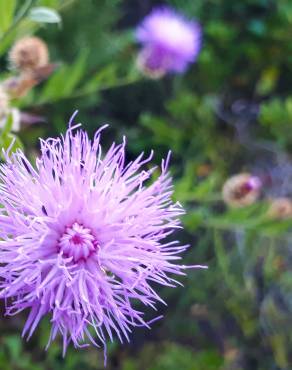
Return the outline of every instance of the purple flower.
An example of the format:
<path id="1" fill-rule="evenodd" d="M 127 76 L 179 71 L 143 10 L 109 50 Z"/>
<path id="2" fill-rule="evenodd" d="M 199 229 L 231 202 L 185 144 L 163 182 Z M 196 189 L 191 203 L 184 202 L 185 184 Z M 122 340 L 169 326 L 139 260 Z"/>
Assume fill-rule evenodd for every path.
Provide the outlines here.
<path id="1" fill-rule="evenodd" d="M 162 162 L 162 173 L 154 180 L 150 180 L 155 169 L 140 170 L 152 158 L 142 159 L 142 155 L 125 165 L 125 140 L 121 145 L 112 144 L 107 153 L 103 154 L 100 145 L 100 129 L 91 142 L 86 132 L 79 130 L 78 125 L 69 128 L 63 138 L 41 140 L 41 156 L 37 159 L 35 169 L 20 150 L 10 155 L 6 153 L 6 163 L 1 165 L 0 201 L 2 205 L 0 217 L 0 277 L 0 297 L 5 298 L 7 315 L 14 315 L 28 308 L 30 312 L 22 333 L 30 338 L 43 316 L 49 314 L 51 322 L 51 331 L 48 346 L 59 332 L 63 337 L 63 353 L 71 340 L 77 348 L 89 342 L 97 346 L 105 344 L 107 335 L 112 341 L 114 333 L 122 342 L 134 326 L 150 326 L 143 318 L 143 312 L 134 307 L 133 300 L 154 308 L 157 301 L 163 302 L 150 284 L 155 283 L 173 287 L 178 282 L 168 274 L 183 274 L 187 266 L 175 264 L 181 258 L 177 255 L 187 248 L 176 241 L 164 240 L 180 226 L 178 218 L 183 212 L 182 206 L 171 201 L 172 190 L 171 179 L 167 171 L 168 159 Z"/>
<path id="2" fill-rule="evenodd" d="M 159 8 L 153 10 L 142 22 L 136 31 L 136 37 L 139 42 L 143 44 L 143 48 L 138 57 L 138 64 L 143 71 L 149 74 L 153 77 L 159 77 L 168 72 L 183 73 L 186 69 L 188 64 L 195 61 L 200 49 L 201 41 L 201 29 L 198 23 L 185 19 L 183 16 L 168 8 Z"/>

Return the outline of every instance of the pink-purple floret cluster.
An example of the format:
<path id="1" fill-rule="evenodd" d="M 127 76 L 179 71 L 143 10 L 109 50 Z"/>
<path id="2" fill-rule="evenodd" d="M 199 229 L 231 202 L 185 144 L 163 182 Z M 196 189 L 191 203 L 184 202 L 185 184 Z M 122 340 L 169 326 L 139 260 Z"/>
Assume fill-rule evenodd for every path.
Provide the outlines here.
<path id="1" fill-rule="evenodd" d="M 191 63 L 195 61 L 200 50 L 201 44 L 201 28 L 197 22 L 188 20 L 182 15 L 167 7 L 155 9 L 147 16 L 146 16 L 136 31 L 136 38 L 143 46 L 141 53 L 141 57 L 146 68 L 153 71 L 161 69 L 167 72 L 181 73 L 185 71 L 189 63 Z"/>
<path id="2" fill-rule="evenodd" d="M 115 335 L 122 341 L 128 338 L 133 326 L 150 326 L 143 318 L 143 312 L 136 308 L 132 302 L 137 301 L 154 309 L 157 302 L 163 302 L 151 285 L 155 283 L 173 287 L 178 283 L 171 274 L 183 275 L 187 266 L 177 264 L 180 258 L 179 254 L 188 247 L 175 241 L 164 240 L 181 226 L 178 217 L 184 213 L 180 203 L 173 203 L 171 179 L 167 170 L 169 156 L 162 164 L 161 173 L 155 180 L 151 180 L 155 168 L 144 168 L 151 158 L 143 159 L 142 153 L 135 161 L 125 164 L 125 141 L 120 145 L 112 144 L 108 152 L 103 153 L 100 144 L 100 129 L 91 142 L 86 133 L 77 127 L 70 127 L 64 136 L 56 139 L 41 140 L 41 154 L 33 168 L 21 150 L 10 155 L 6 153 L 6 163 L 1 165 L 0 202 L 2 206 L 0 216 L 0 298 L 5 299 L 7 315 L 14 315 L 28 308 L 29 314 L 22 334 L 30 338 L 42 318 L 48 314 L 51 321 L 51 330 L 48 346 L 58 333 L 62 334 L 64 354 L 70 341 L 78 348 L 90 342 L 96 346 L 105 345 L 108 337 L 112 340 Z"/>

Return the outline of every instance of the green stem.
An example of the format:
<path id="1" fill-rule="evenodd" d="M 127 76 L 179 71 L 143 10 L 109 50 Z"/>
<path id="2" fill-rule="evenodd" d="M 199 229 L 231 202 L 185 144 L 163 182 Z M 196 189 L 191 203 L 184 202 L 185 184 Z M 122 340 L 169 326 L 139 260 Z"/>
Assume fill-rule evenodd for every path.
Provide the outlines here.
<path id="1" fill-rule="evenodd" d="M 18 25 L 21 21 L 25 18 L 29 11 L 36 1 L 37 0 L 27 0 L 26 2 L 19 11 L 10 27 L 8 29 L 2 36 L 0 39 L 0 43 L 4 43 L 3 42 Z M 65 10 L 65 9 L 73 4 L 76 0 L 67 0 L 69 1 L 63 3 L 57 10 L 60 12 Z"/>
<path id="2" fill-rule="evenodd" d="M 17 26 L 24 18 L 26 16 L 30 9 L 32 7 L 36 0 L 27 0 L 26 2 L 19 11 L 10 27 L 8 29 L 3 35 L 0 39 L 0 43 L 4 43 L 3 42 Z"/>
<path id="3" fill-rule="evenodd" d="M 181 202 L 191 202 L 189 201 L 204 203 L 217 203 L 221 201 L 222 199 L 222 197 L 220 193 L 206 196 L 198 195 L 190 193 L 191 194 L 186 194 L 180 195 L 179 199 L 180 199 Z M 179 192 L 180 191 L 176 191 L 177 195 Z"/>
<path id="4" fill-rule="evenodd" d="M 67 0 L 69 1 L 63 3 L 63 5 L 62 3 L 58 9 L 59 12 L 63 11 L 63 10 L 72 5 L 77 1 L 75 0 Z"/>
<path id="5" fill-rule="evenodd" d="M 122 79 L 118 81 L 111 83 L 105 84 L 101 86 L 96 89 L 92 90 L 83 90 L 78 91 L 74 94 L 68 97 L 69 98 L 79 98 L 96 92 L 103 91 L 113 88 L 117 88 L 133 84 L 137 82 L 139 82 L 143 80 L 143 77 L 139 76 L 138 78 L 136 77 L 131 78 L 127 79 Z"/>
<path id="6" fill-rule="evenodd" d="M 282 235 L 278 235 L 274 233 L 272 233 L 266 230 L 263 230 L 257 229 L 260 225 L 261 224 L 256 224 L 254 223 L 249 225 L 247 224 L 243 225 L 233 224 L 229 224 L 225 223 L 215 220 L 207 220 L 207 219 L 202 221 L 201 226 L 207 229 L 213 228 L 215 230 L 227 231 L 238 232 L 246 232 L 251 231 L 255 232 L 259 235 L 270 239 L 281 240 L 290 240 L 292 236 L 292 234 L 288 232 L 286 234 Z"/>
<path id="7" fill-rule="evenodd" d="M 63 96 L 57 97 L 53 99 L 40 101 L 41 102 L 34 103 L 34 107 L 40 106 L 46 104 L 53 104 L 60 101 L 81 98 L 87 96 L 91 94 L 95 94 L 109 89 L 121 87 L 133 84 L 137 82 L 143 81 L 143 77 L 139 76 L 139 78 L 135 77 L 134 78 L 122 79 L 113 83 L 106 84 L 102 85 L 95 89 L 83 90 L 82 89 L 72 94 Z"/>

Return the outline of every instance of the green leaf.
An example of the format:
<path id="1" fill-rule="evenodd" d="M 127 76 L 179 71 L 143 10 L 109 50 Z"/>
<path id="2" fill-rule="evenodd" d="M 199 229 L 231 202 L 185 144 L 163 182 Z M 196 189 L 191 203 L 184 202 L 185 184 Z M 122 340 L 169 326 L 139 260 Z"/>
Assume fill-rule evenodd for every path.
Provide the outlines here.
<path id="1" fill-rule="evenodd" d="M 83 76 L 89 52 L 86 50 L 79 54 L 79 55 L 73 65 L 69 67 L 67 71 L 67 75 L 68 77 L 64 86 L 63 94 L 67 96 L 71 94 L 75 88 L 79 83 Z"/>
<path id="2" fill-rule="evenodd" d="M 276 84 L 279 76 L 279 69 L 274 66 L 270 66 L 270 67 L 265 69 L 262 73 L 260 78 L 257 84 L 256 89 L 257 93 L 261 95 L 266 95 L 271 93 L 275 87 Z"/>
<path id="3" fill-rule="evenodd" d="M 21 141 L 18 136 L 15 135 L 11 133 L 8 134 L 8 135 L 4 137 L 3 143 L 3 147 L 6 149 L 8 149 L 8 148 L 11 144 L 13 141 L 13 144 L 11 148 L 11 152 L 15 152 L 18 149 L 23 149 L 23 145 Z"/>
<path id="4" fill-rule="evenodd" d="M 39 23 L 60 23 L 61 21 L 61 17 L 57 11 L 51 8 L 45 7 L 35 7 L 30 10 L 28 18 L 32 20 Z"/>
<path id="5" fill-rule="evenodd" d="M 201 207 L 198 207 L 198 208 L 192 211 L 190 211 L 185 215 L 183 217 L 183 223 L 186 228 L 190 231 L 194 231 L 203 224 L 203 222 L 206 217 L 206 213 L 207 213 L 205 209 Z"/>
<path id="6" fill-rule="evenodd" d="M 54 8 L 58 8 L 61 4 L 61 3 L 65 1 L 61 0 L 40 0 L 39 3 L 39 5 L 43 7 Z"/>
<path id="7" fill-rule="evenodd" d="M 13 21 L 15 9 L 16 7 L 16 0 L 0 0 L 0 15 L 1 13 L 0 20 L 0 30 L 1 32 L 5 32 L 11 25 Z"/>
<path id="8" fill-rule="evenodd" d="M 5 338 L 5 343 L 7 347 L 12 359 L 16 360 L 21 354 L 21 341 L 18 335 L 11 335 Z"/>
<path id="9" fill-rule="evenodd" d="M 82 51 L 74 63 L 70 66 L 66 65 L 62 65 L 52 76 L 46 83 L 42 91 L 38 100 L 38 103 L 41 104 L 49 102 L 56 101 L 61 98 L 68 97 L 74 95 L 74 91 L 77 86 L 80 82 L 84 74 L 85 69 L 88 56 L 88 51 Z"/>
<path id="10" fill-rule="evenodd" d="M 68 72 L 68 66 L 64 65 L 62 65 L 52 76 L 46 83 L 42 91 L 38 100 L 38 103 L 46 103 L 51 101 L 56 100 L 64 95 L 63 91 L 68 77 L 67 70 Z"/>
<path id="11" fill-rule="evenodd" d="M 83 86 L 82 90 L 85 91 L 94 91 L 101 85 L 105 85 L 114 84 L 114 81 L 116 81 L 118 77 L 117 74 L 116 65 L 114 64 L 108 64 L 107 66 L 99 70 L 96 74 L 92 76 L 88 82 Z"/>
<path id="12" fill-rule="evenodd" d="M 7 118 L 4 126 L 2 130 L 1 129 L 1 133 L 2 137 L 4 137 L 8 135 L 11 131 L 13 124 L 13 118 L 12 114 L 9 114 Z"/>

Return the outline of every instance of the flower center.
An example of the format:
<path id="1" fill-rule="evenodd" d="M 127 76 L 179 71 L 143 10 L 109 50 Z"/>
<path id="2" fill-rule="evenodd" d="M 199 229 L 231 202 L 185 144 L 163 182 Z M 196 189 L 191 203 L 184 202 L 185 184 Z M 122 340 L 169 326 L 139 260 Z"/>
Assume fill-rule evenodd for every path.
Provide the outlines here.
<path id="1" fill-rule="evenodd" d="M 91 230 L 76 222 L 71 226 L 66 228 L 65 232 L 62 236 L 59 241 L 59 247 L 61 252 L 63 252 L 64 256 L 69 257 L 73 257 L 74 262 L 81 260 L 86 260 L 92 253 L 96 251 L 98 247 L 98 243 L 94 236 L 92 235 Z"/>

